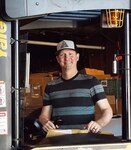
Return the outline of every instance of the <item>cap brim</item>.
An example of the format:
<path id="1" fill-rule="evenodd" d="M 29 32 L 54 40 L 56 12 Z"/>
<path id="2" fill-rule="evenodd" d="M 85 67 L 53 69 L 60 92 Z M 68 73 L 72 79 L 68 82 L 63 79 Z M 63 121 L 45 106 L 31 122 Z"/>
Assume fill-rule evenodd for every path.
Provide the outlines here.
<path id="1" fill-rule="evenodd" d="M 57 55 L 63 50 L 72 50 L 78 52 L 76 49 L 75 49 L 66 48 L 62 49 L 58 51 L 57 50 L 55 54 Z"/>

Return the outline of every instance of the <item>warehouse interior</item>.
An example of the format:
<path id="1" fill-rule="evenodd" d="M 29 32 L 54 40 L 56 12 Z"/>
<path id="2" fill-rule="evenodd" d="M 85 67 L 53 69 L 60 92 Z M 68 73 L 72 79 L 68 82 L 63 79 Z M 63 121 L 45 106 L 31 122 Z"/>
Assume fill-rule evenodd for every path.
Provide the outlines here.
<path id="1" fill-rule="evenodd" d="M 37 18 L 29 19 L 24 19 L 19 21 L 20 29 L 20 40 L 22 41 L 20 45 L 20 75 L 21 97 L 21 106 L 22 114 L 27 117 L 34 112 L 42 107 L 43 103 L 43 99 L 44 89 L 48 81 L 53 80 L 58 77 L 60 72 L 59 67 L 56 61 L 55 53 L 56 49 L 56 44 L 60 41 L 64 39 L 68 39 L 74 41 L 78 47 L 80 55 L 80 59 L 78 65 L 79 71 L 96 76 L 101 82 L 105 90 L 107 97 L 112 108 L 114 116 L 111 123 L 107 127 L 103 129 L 103 132 L 110 132 L 117 136 L 121 137 L 122 133 L 122 125 L 121 120 L 122 110 L 121 87 L 121 69 L 115 75 L 113 72 L 113 68 L 114 54 L 120 55 L 123 51 L 123 37 L 124 31 L 123 27 L 114 29 L 108 28 L 105 25 L 102 21 L 102 17 L 104 12 L 100 10 L 89 10 L 87 11 L 78 11 L 68 12 L 54 13 Z M 99 117 L 100 113 L 96 105 L 96 117 Z M 29 74 L 26 74 L 26 67 L 29 67 Z M 118 66 L 122 66 L 122 61 L 120 61 Z M 27 78 L 28 82 L 24 85 Z M 26 57 L 28 53 L 30 57 Z M 28 61 L 28 64 L 24 63 Z"/>

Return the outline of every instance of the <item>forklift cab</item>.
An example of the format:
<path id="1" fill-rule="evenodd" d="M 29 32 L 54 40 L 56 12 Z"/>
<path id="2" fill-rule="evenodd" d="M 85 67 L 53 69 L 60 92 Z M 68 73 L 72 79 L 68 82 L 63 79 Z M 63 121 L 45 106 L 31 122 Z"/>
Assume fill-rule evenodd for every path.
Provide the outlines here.
<path id="1" fill-rule="evenodd" d="M 1 0 L 0 13 L 0 69 L 1 67 L 0 76 L 0 127 L 0 145 L 2 149 L 35 149 L 33 150 L 42 149 L 64 149 L 99 148 L 105 148 L 109 147 L 108 149 L 115 147 L 116 148 L 122 148 L 126 149 L 131 147 L 130 143 L 131 137 L 131 109 L 130 111 L 131 106 L 130 99 L 131 99 L 130 90 L 131 85 L 130 78 L 130 8 L 130 0 L 93 0 L 67 0 L 61 1 L 57 0 L 53 1 L 52 0 L 46 1 L 33 1 L 35 0 L 25 1 L 19 0 L 19 3 L 15 0 Z M 117 137 L 113 135 L 109 135 L 105 134 L 97 135 L 88 134 L 84 135 L 83 134 L 75 135 L 68 135 L 61 137 L 53 137 L 46 139 L 41 126 L 37 120 L 40 108 L 38 108 L 38 112 L 33 112 L 36 116 L 36 118 L 31 119 L 30 115 L 23 117 L 24 110 L 23 105 L 23 99 L 26 98 L 22 95 L 24 90 L 28 93 L 29 77 L 30 77 L 28 65 L 29 65 L 29 55 L 25 55 L 27 51 L 23 51 L 20 56 L 20 49 L 26 49 L 28 44 L 32 44 L 36 43 L 42 45 L 49 45 L 56 46 L 57 42 L 52 42 L 44 41 L 46 42 L 31 41 L 24 37 L 21 41 L 20 34 L 20 30 L 28 30 L 28 26 L 24 25 L 20 28 L 20 23 L 24 22 L 25 25 L 28 19 L 34 20 L 39 20 L 38 24 L 40 29 L 44 25 L 49 29 L 53 28 L 53 25 L 58 28 L 58 27 L 67 25 L 67 27 L 73 28 L 74 23 L 73 18 L 75 21 L 76 14 L 78 19 L 83 19 L 87 13 L 89 18 L 89 12 L 96 13 L 101 17 L 100 22 L 102 28 L 107 28 L 108 25 L 104 22 L 102 24 L 102 18 L 104 14 L 105 10 L 114 10 L 117 9 L 121 9 L 125 10 L 124 19 L 122 29 L 124 38 L 122 38 L 123 42 L 123 45 L 120 51 L 114 51 L 114 56 L 111 60 L 114 65 L 113 69 L 118 78 L 113 80 L 113 82 L 108 74 L 105 79 L 100 79 L 103 86 L 108 94 L 111 92 L 107 86 L 108 85 L 115 86 L 111 83 L 115 83 L 116 87 L 121 90 L 118 94 L 119 89 L 116 92 L 117 99 L 121 93 L 121 104 L 122 108 L 120 117 L 117 113 L 118 109 L 117 108 L 118 105 L 114 105 L 113 107 L 115 111 L 116 118 L 121 118 L 121 137 Z M 29 136 L 36 130 L 34 134 L 39 131 L 38 140 L 31 139 L 33 143 L 27 142 L 27 144 L 24 140 L 24 136 L 29 132 Z M 59 20 L 55 21 L 49 20 L 49 19 L 68 16 L 72 13 L 72 19 L 69 20 L 66 18 L 67 23 L 66 24 Z M 97 49 L 105 49 L 108 54 L 108 58 L 110 54 L 106 47 L 99 47 L 98 45 Z M 112 30 L 117 30 L 119 29 L 112 26 L 107 29 Z M 22 70 L 21 63 L 21 59 L 23 64 L 28 66 Z M 28 129 L 30 122 L 33 126 L 31 131 L 28 130 Z M 26 78 L 21 77 L 22 73 L 26 74 Z M 83 45 L 77 44 L 82 50 Z M 41 18 L 45 19 L 40 25 Z M 88 49 L 92 49 L 96 46 L 91 47 L 90 48 L 88 44 Z M 35 86 L 33 85 L 34 91 L 36 90 Z M 32 25 L 36 27 L 36 23 Z M 98 73 L 97 77 L 101 77 Z M 110 98 L 112 103 L 112 97 L 108 97 Z M 24 48 L 21 48 L 21 45 L 24 46 Z M 81 67 L 83 63 L 81 60 Z M 104 133 L 107 129 L 105 127 Z M 26 139 L 31 138 L 27 136 Z M 97 58 L 98 52 L 95 58 Z M 85 72 L 88 69 L 84 69 Z M 119 101 L 115 101 L 116 104 Z M 26 60 L 28 63 L 25 64 Z M 52 73 L 50 77 L 52 78 Z M 34 76 L 31 78 L 35 78 Z M 25 84 L 22 86 L 20 85 Z"/>

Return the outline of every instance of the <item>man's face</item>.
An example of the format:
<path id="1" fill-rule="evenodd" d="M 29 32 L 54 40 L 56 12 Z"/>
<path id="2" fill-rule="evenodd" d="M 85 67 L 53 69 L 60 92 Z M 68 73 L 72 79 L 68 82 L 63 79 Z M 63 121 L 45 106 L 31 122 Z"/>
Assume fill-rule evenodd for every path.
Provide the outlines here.
<path id="1" fill-rule="evenodd" d="M 62 69 L 73 69 L 75 67 L 76 69 L 77 65 L 77 61 L 79 60 L 79 53 L 76 53 L 76 51 L 68 49 L 64 50 L 61 50 L 61 51 L 56 58 L 57 58 L 57 60 Z"/>

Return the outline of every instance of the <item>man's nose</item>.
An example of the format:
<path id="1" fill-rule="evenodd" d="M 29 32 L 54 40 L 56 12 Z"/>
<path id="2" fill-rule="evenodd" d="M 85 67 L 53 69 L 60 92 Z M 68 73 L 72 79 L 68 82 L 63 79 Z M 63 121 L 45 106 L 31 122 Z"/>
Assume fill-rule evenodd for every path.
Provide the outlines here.
<path id="1" fill-rule="evenodd" d="M 69 55 L 67 54 L 65 54 L 65 59 L 68 59 L 69 57 Z"/>

